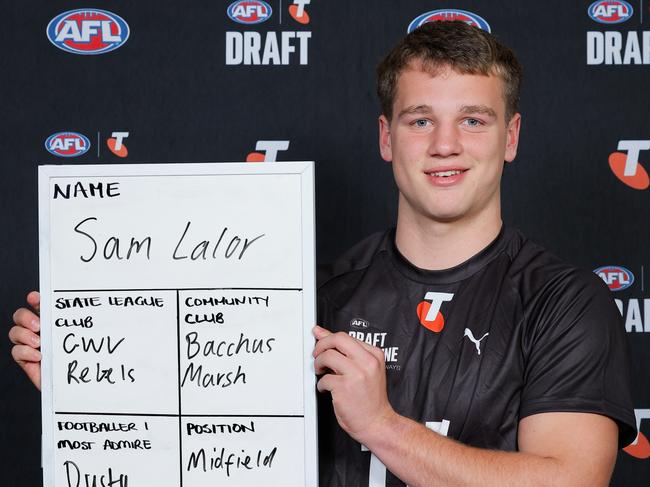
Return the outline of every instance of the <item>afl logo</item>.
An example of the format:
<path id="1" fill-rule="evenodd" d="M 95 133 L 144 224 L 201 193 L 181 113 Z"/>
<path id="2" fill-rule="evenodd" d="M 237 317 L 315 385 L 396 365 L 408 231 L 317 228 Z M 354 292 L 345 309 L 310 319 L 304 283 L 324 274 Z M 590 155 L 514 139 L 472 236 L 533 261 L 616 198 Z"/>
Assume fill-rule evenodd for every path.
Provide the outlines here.
<path id="1" fill-rule="evenodd" d="M 360 318 L 355 318 L 350 321 L 350 325 L 351 327 L 362 328 L 368 328 L 370 325 L 368 321 L 364 319 Z"/>
<path id="2" fill-rule="evenodd" d="M 270 5 L 264 1 L 258 0 L 241 0 L 234 2 L 228 7 L 227 12 L 228 16 L 234 21 L 243 24 L 258 24 L 266 21 L 272 16 L 272 9 Z"/>
<path id="3" fill-rule="evenodd" d="M 51 43 L 63 50 L 75 54 L 88 55 L 103 54 L 114 50 L 126 43 L 130 33 L 128 24 L 120 17 L 113 13 L 104 10 L 94 9 L 78 9 L 65 12 L 57 16 L 50 21 L 46 30 L 47 36 Z"/>
<path id="4" fill-rule="evenodd" d="M 414 19 L 409 25 L 407 31 L 409 33 L 426 23 L 437 21 L 462 21 L 488 32 L 491 32 L 491 28 L 485 19 L 471 12 L 455 9 L 439 9 L 422 14 Z"/>
<path id="5" fill-rule="evenodd" d="M 620 0 L 600 0 L 591 4 L 588 9 L 588 15 L 596 22 L 607 24 L 615 24 L 627 21 L 633 15 L 633 8 L 630 3 Z"/>
<path id="6" fill-rule="evenodd" d="M 594 270 L 595 273 L 606 283 L 610 290 L 615 291 L 620 291 L 628 288 L 634 283 L 634 276 L 631 271 L 630 271 L 624 267 L 618 266 L 604 266 Z"/>
<path id="7" fill-rule="evenodd" d="M 81 134 L 73 132 L 60 132 L 54 134 L 47 138 L 45 145 L 46 149 L 53 155 L 61 157 L 76 157 L 86 153 L 90 147 L 90 142 L 88 138 Z"/>

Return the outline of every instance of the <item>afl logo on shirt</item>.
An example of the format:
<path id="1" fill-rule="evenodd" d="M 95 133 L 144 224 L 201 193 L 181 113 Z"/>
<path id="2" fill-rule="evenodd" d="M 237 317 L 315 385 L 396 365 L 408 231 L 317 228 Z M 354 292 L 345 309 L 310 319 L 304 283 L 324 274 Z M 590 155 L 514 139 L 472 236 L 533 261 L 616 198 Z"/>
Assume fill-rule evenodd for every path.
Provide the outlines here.
<path id="1" fill-rule="evenodd" d="M 416 311 L 421 324 L 429 330 L 437 333 L 442 331 L 445 322 L 444 317 L 440 311 L 442 303 L 447 301 L 451 301 L 454 295 L 450 293 L 428 292 L 424 295 L 424 300 L 418 304 Z"/>
<path id="2" fill-rule="evenodd" d="M 350 321 L 350 325 L 351 327 L 360 328 L 368 328 L 370 325 L 368 321 L 364 319 L 360 318 L 355 318 Z"/>

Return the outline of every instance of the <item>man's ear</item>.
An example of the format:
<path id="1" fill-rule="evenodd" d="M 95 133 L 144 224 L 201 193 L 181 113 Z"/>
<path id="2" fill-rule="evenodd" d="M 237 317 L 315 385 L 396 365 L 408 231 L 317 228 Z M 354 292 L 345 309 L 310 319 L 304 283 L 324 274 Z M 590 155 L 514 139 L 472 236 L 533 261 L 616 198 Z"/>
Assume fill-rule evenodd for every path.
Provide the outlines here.
<path id="1" fill-rule="evenodd" d="M 378 120 L 379 128 L 379 145 L 381 157 L 386 161 L 391 163 L 392 159 L 391 136 L 390 129 L 390 123 L 385 115 L 381 115 Z"/>
<path id="2" fill-rule="evenodd" d="M 513 116 L 509 122 L 508 122 L 506 134 L 506 141 L 505 156 L 504 158 L 506 162 L 511 162 L 515 159 L 517 152 L 521 122 L 521 115 L 517 113 L 513 115 Z"/>

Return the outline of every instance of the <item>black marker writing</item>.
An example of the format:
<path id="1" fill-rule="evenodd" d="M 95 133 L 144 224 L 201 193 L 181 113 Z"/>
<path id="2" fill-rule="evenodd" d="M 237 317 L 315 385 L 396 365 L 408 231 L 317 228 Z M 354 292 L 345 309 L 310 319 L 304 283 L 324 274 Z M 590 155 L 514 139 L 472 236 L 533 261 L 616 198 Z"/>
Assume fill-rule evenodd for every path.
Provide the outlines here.
<path id="1" fill-rule="evenodd" d="M 121 241 L 119 237 L 115 236 L 111 236 L 105 242 L 103 248 L 103 255 L 104 259 L 109 260 L 114 258 L 120 260 L 124 259 L 128 260 L 132 258 L 132 253 L 139 254 L 146 245 L 146 259 L 150 260 L 150 255 L 152 240 L 149 236 L 139 240 L 132 236 L 125 256 L 123 256 L 124 251 L 121 247 Z M 80 229 L 80 227 L 90 221 L 98 221 L 97 217 L 88 217 L 80 222 L 74 227 L 74 231 L 79 234 L 84 236 L 89 239 L 92 246 L 92 251 L 88 257 L 80 256 L 80 259 L 84 262 L 90 262 L 95 258 L 98 248 L 98 243 L 92 235 Z"/>
<path id="2" fill-rule="evenodd" d="M 86 422 L 64 421 L 59 421 L 56 423 L 58 431 L 81 431 L 93 433 L 120 432 L 125 432 L 136 431 L 138 430 L 135 423 L 95 422 L 93 421 Z"/>
<path id="3" fill-rule="evenodd" d="M 251 433 L 255 433 L 255 425 L 252 420 L 248 425 L 241 423 L 213 424 L 197 424 L 190 422 L 186 424 L 187 436 L 195 435 L 210 434 L 214 434 Z"/>
<path id="4" fill-rule="evenodd" d="M 96 363 L 91 372 L 91 367 L 86 366 L 78 370 L 79 364 L 76 359 L 68 363 L 67 372 L 67 383 L 70 384 L 74 382 L 77 384 L 94 382 L 101 383 L 103 382 L 111 384 L 115 384 L 117 380 L 130 383 L 135 382 L 134 368 L 128 368 L 123 364 L 120 365 L 119 374 L 114 374 L 115 370 L 113 367 L 104 368 L 100 363 Z"/>
<path id="5" fill-rule="evenodd" d="M 226 356 L 231 357 L 240 354 L 261 354 L 273 351 L 272 344 L 277 339 L 273 338 L 253 338 L 252 340 L 241 333 L 237 341 L 228 341 L 224 340 L 220 341 L 210 340 L 200 341 L 200 336 L 198 332 L 191 332 L 186 334 L 185 340 L 187 344 L 186 353 L 189 360 L 200 354 L 207 357 L 213 355 L 220 357 Z"/>
<path id="6" fill-rule="evenodd" d="M 108 183 L 104 186 L 104 182 L 88 183 L 85 187 L 83 182 L 76 182 L 74 185 L 70 184 L 66 184 L 63 190 L 58 183 L 55 183 L 53 199 L 57 199 L 60 195 L 63 199 L 68 199 L 72 196 L 74 198 L 80 197 L 87 198 L 91 197 L 100 198 L 106 197 L 110 198 L 119 196 L 119 182 L 112 182 Z"/>
<path id="7" fill-rule="evenodd" d="M 207 260 L 211 244 L 212 246 L 211 259 L 217 259 L 217 250 L 220 250 L 220 245 L 228 229 L 224 227 L 218 239 L 214 244 L 208 240 L 203 240 L 194 246 L 189 255 L 187 254 L 187 250 L 183 249 L 185 239 L 191 225 L 191 221 L 188 221 L 171 257 L 175 260 L 181 260 L 190 258 L 192 260 Z M 224 257 L 227 259 L 231 258 L 239 249 L 240 244 L 242 244 L 242 238 L 235 234 L 230 240 L 224 251 Z M 238 254 L 238 259 L 241 260 L 248 249 L 252 244 L 264 236 L 264 233 L 251 239 L 244 238 L 242 247 Z"/>
<path id="8" fill-rule="evenodd" d="M 146 439 L 123 440 L 119 440 L 115 441 L 108 439 L 106 439 L 103 444 L 103 450 L 122 450 L 126 449 L 131 450 L 151 450 L 151 444 L 150 440 Z"/>
<path id="9" fill-rule="evenodd" d="M 246 384 L 246 375 L 242 370 L 241 364 L 238 366 L 236 371 L 220 372 L 215 373 L 203 371 L 203 365 L 196 366 L 191 361 L 186 369 L 181 383 L 181 387 L 185 386 L 186 381 L 195 383 L 197 386 L 205 388 L 216 387 L 226 388 L 240 383 Z"/>
<path id="10" fill-rule="evenodd" d="M 63 349 L 66 353 L 71 354 L 80 347 L 83 352 L 92 352 L 99 353 L 105 350 L 110 354 L 113 354 L 118 347 L 123 343 L 125 339 L 124 337 L 120 339 L 115 343 L 110 336 L 103 337 L 98 342 L 96 338 L 82 336 L 79 341 L 74 333 L 68 333 L 63 340 Z"/>
<path id="11" fill-rule="evenodd" d="M 133 297 L 129 296 L 124 297 L 118 296 L 108 296 L 108 304 L 112 306 L 120 306 L 124 307 L 135 306 L 164 307 L 164 301 L 162 297 L 158 297 L 150 296 L 147 297 L 143 296 L 137 296 Z"/>
<path id="12" fill-rule="evenodd" d="M 213 447 L 214 456 L 207 456 L 204 448 L 191 452 L 187 466 L 187 471 L 199 469 L 206 473 L 209 470 L 225 470 L 227 478 L 231 476 L 231 469 L 239 469 L 252 470 L 256 468 L 266 467 L 270 469 L 277 452 L 277 447 L 274 447 L 271 451 L 265 454 L 262 450 L 257 450 L 252 456 L 247 454 L 245 450 L 240 450 L 241 453 L 230 452 L 223 448 L 218 451 Z"/>
<path id="13" fill-rule="evenodd" d="M 212 323 L 215 324 L 224 324 L 223 313 L 213 313 L 195 314 L 186 314 L 184 319 L 185 323 L 190 324 Z"/>
<path id="14" fill-rule="evenodd" d="M 57 449 L 68 449 L 73 451 L 78 449 L 85 450 L 90 450 L 95 442 L 85 441 L 72 441 L 64 439 L 57 442 Z"/>
<path id="15" fill-rule="evenodd" d="M 67 483 L 67 487 L 128 487 L 128 475 L 124 474 L 114 474 L 112 468 L 109 467 L 107 474 L 82 474 L 77 464 L 71 461 L 65 461 L 63 465 L 65 468 Z"/>
<path id="16" fill-rule="evenodd" d="M 93 328 L 93 323 L 92 316 L 87 316 L 83 318 L 72 319 L 66 318 L 57 318 L 55 321 L 55 327 L 72 327 Z"/>
<path id="17" fill-rule="evenodd" d="M 185 299 L 185 304 L 188 307 L 203 306 L 236 306 L 248 304 L 249 305 L 259 305 L 263 304 L 265 307 L 269 307 L 269 296 L 247 296 L 243 295 L 240 297 L 227 297 L 223 296 L 204 298 L 199 298 L 190 296 Z"/>
<path id="18" fill-rule="evenodd" d="M 54 306 L 58 309 L 77 308 L 94 307 L 102 305 L 99 297 L 76 297 L 72 298 L 57 298 Z"/>

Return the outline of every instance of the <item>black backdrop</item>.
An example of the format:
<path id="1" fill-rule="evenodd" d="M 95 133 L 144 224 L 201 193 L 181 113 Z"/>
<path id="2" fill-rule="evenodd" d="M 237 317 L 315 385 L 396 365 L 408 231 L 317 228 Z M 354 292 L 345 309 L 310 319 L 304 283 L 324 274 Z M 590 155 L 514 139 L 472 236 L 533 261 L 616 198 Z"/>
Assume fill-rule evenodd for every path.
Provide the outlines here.
<path id="1" fill-rule="evenodd" d="M 515 1 L 357 1 L 313 0 L 306 7 L 310 23 L 297 22 L 288 11 L 293 0 L 266 0 L 273 10 L 270 19 L 260 24 L 241 24 L 230 19 L 226 11 L 233 1 L 198 1 L 79 2 L 53 1 L 3 2 L 3 29 L 0 35 L 1 119 L 0 151 L 2 163 L 0 210 L 2 221 L 0 315 L 9 326 L 12 312 L 38 283 L 36 166 L 42 164 L 240 161 L 255 157 L 257 141 L 289 141 L 288 149 L 277 152 L 277 160 L 316 160 L 318 262 L 327 262 L 366 234 L 393 225 L 397 201 L 390 166 L 379 158 L 377 147 L 378 104 L 374 94 L 374 66 L 419 14 L 438 9 L 462 9 L 483 16 L 497 36 L 515 48 L 525 68 L 522 133 L 518 158 L 506 168 L 503 185 L 504 220 L 568 261 L 591 270 L 605 266 L 624 266 L 635 278 L 630 287 L 612 292 L 625 317 L 634 365 L 635 408 L 650 409 L 650 392 L 647 369 L 650 365 L 650 294 L 647 290 L 650 190 L 631 188 L 629 178 L 616 176 L 608 162 L 621 140 L 650 141 L 650 0 L 628 2 L 629 19 L 616 24 L 597 22 L 587 13 L 592 1 L 519 2 Z M 10 358 L 10 342 L 0 338 L 0 486 L 40 486 L 40 397 Z M 127 22 L 131 33 L 125 45 L 102 55 L 76 55 L 57 48 L 47 39 L 46 28 L 51 19 L 68 10 L 93 7 L 115 13 Z M 282 51 L 282 33 L 296 52 L 286 52 L 288 65 L 226 65 L 226 36 L 246 39 L 259 32 L 263 46 L 275 36 Z M 650 459 L 620 452 L 612 486 L 645 485 L 650 477 Z M 87 136 L 91 148 L 81 156 L 66 159 L 50 154 L 45 147 L 47 137 L 68 130 Z M 113 132 L 127 132 L 128 157 L 117 157 L 106 144 Z M 601 46 L 594 41 L 596 59 L 589 64 L 587 35 L 615 46 L 602 51 L 605 62 L 597 64 Z M 637 178 L 650 169 L 650 151 L 640 151 Z M 641 423 L 641 431 L 650 436 L 650 419 Z M 618 60 L 616 41 L 622 39 Z"/>

